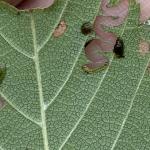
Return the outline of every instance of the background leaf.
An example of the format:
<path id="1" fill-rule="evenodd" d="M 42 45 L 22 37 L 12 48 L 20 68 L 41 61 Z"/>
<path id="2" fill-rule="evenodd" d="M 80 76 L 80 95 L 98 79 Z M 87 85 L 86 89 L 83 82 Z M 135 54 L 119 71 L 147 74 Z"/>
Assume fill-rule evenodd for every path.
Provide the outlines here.
<path id="1" fill-rule="evenodd" d="M 130 13 L 128 18 L 122 26 L 113 30 L 124 39 L 125 47 L 125 59 L 117 59 L 110 53 L 110 65 L 104 70 L 90 74 L 86 74 L 81 68 L 87 61 L 84 54 L 83 47 L 88 37 L 84 36 L 80 32 L 81 25 L 85 22 L 94 20 L 99 8 L 99 0 L 79 0 L 75 1 L 71 0 L 56 0 L 54 5 L 48 9 L 25 12 L 26 11 L 19 12 L 3 3 L 0 3 L 0 63 L 7 65 L 7 74 L 0 88 L 1 97 L 5 99 L 6 103 L 4 108 L 0 110 L 0 149 L 3 150 L 63 150 L 121 150 L 131 150 L 135 149 L 146 150 L 150 148 L 149 140 L 150 136 L 149 130 L 150 122 L 149 115 L 150 117 L 149 84 L 150 80 L 147 68 L 150 59 L 148 55 L 144 56 L 140 56 L 138 49 L 140 38 L 149 40 L 149 26 L 138 24 L 139 15 L 139 6 L 135 4 L 130 7 Z M 54 38 L 52 34 L 61 20 L 65 21 L 67 25 L 67 30 L 60 38 Z"/>

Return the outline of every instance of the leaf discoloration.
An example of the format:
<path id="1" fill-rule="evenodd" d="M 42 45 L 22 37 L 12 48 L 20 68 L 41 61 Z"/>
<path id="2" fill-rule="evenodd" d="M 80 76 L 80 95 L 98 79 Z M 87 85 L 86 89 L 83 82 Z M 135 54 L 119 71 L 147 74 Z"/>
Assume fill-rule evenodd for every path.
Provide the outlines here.
<path id="1" fill-rule="evenodd" d="M 53 33 L 54 38 L 55 37 L 59 37 L 63 35 L 67 28 L 66 22 L 64 21 L 60 21 L 60 22 L 57 27 Z"/>
<path id="2" fill-rule="evenodd" d="M 150 46 L 149 43 L 143 40 L 141 42 L 140 40 L 139 47 L 139 51 L 140 55 L 145 56 L 148 52 L 149 54 L 149 50 Z"/>

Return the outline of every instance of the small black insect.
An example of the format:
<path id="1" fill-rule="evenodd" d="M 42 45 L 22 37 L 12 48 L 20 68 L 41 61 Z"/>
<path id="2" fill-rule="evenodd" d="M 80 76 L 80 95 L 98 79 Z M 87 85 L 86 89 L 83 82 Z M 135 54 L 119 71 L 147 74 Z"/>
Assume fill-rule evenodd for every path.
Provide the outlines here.
<path id="1" fill-rule="evenodd" d="M 116 41 L 116 43 L 114 47 L 113 51 L 118 58 L 122 58 L 125 57 L 124 54 L 124 45 L 123 40 L 118 37 Z"/>
<path id="2" fill-rule="evenodd" d="M 82 34 L 86 35 L 90 34 L 93 30 L 92 24 L 89 22 L 84 23 L 81 27 L 81 30 Z"/>

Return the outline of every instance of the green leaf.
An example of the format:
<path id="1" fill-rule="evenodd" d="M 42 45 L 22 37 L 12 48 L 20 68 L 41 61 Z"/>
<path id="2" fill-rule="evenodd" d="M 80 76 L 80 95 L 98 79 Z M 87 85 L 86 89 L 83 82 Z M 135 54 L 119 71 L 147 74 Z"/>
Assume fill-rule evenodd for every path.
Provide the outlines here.
<path id="1" fill-rule="evenodd" d="M 0 111 L 0 150 L 134 150 L 148 150 L 150 147 L 150 132 L 149 128 L 150 124 L 150 110 L 149 91 L 150 79 L 147 69 L 150 59 L 150 55 L 142 56 L 140 55 L 138 46 L 140 39 L 144 39 L 149 40 L 149 26 L 143 25 L 139 25 L 139 6 L 134 4 L 130 8 L 130 13 L 128 18 L 124 24 L 118 28 L 113 29 L 117 34 L 123 38 L 125 45 L 125 59 L 116 59 L 111 53 L 109 66 L 104 70 L 90 74 L 86 74 L 81 68 L 87 61 L 83 49 L 85 43 L 88 37 L 81 34 L 80 29 L 83 23 L 89 21 L 93 22 L 99 8 L 99 0 L 76 0 L 56 0 L 54 5 L 49 8 L 41 10 L 27 11 L 18 12 L 14 8 L 8 7 L 5 3 L 0 3 L 0 65 L 6 65 L 6 75 L 0 87 L 1 98 L 5 99 L 5 106 Z M 53 37 L 53 32 L 61 20 L 65 21 L 67 25 L 67 30 L 63 35 L 57 38 Z"/>

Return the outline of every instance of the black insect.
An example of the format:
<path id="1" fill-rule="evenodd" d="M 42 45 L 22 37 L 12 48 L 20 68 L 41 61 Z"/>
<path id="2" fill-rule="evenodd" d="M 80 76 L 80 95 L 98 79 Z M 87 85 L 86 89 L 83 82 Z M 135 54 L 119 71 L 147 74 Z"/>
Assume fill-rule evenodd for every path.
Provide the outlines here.
<path id="1" fill-rule="evenodd" d="M 93 29 L 93 27 L 91 23 L 89 22 L 84 23 L 81 27 L 81 30 L 82 34 L 87 35 L 91 33 L 92 33 Z"/>
<path id="2" fill-rule="evenodd" d="M 116 43 L 114 47 L 113 51 L 118 58 L 122 58 L 125 57 L 124 54 L 124 45 L 123 40 L 118 37 L 116 41 Z"/>

